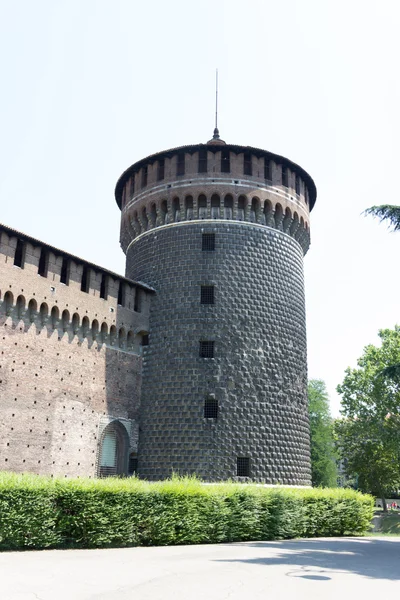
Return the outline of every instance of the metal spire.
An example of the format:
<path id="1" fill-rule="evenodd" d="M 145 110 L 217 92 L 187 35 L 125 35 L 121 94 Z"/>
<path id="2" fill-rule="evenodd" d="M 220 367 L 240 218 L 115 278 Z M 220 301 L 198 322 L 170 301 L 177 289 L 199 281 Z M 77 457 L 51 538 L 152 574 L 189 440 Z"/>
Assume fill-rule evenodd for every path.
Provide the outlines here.
<path id="1" fill-rule="evenodd" d="M 218 69 L 216 69 L 216 101 L 215 120 L 215 127 L 213 137 L 213 139 L 217 140 L 220 139 L 218 127 Z"/>

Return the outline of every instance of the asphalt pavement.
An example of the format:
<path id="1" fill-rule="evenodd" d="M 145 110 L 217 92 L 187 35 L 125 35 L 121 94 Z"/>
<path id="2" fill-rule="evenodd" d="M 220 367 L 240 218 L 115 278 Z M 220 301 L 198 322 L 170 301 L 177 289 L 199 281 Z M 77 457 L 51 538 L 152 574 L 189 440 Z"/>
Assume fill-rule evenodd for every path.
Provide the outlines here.
<path id="1" fill-rule="evenodd" d="M 325 538 L 288 541 L 252 542 L 214 545 L 161 547 L 96 550 L 55 550 L 0 553 L 0 600 L 235 600 L 247 598 L 254 600 L 278 599 L 311 600 L 389 598 L 397 597 L 400 592 L 400 537 L 364 538 Z"/>

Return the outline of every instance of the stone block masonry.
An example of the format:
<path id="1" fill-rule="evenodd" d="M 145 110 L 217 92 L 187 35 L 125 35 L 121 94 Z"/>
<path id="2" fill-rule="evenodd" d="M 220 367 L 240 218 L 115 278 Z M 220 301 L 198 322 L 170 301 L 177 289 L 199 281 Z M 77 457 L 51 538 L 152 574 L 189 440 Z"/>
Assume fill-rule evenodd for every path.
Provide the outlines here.
<path id="1" fill-rule="evenodd" d="M 306 388 L 306 341 L 302 251 L 300 245 L 288 235 L 269 228 L 245 223 L 198 222 L 173 225 L 147 232 L 132 243 L 127 254 L 127 276 L 148 282 L 159 291 L 152 301 L 150 320 L 151 342 L 145 358 L 141 410 L 141 432 L 139 444 L 139 474 L 150 479 L 165 478 L 173 473 L 195 473 L 206 480 L 215 481 L 237 477 L 237 458 L 248 458 L 246 479 L 260 482 L 305 485 L 310 484 L 308 418 Z M 211 397 L 218 401 L 218 418 L 204 419 L 204 402 Z M 215 304 L 201 304 L 201 286 L 215 286 Z M 199 343 L 206 340 L 214 342 L 214 358 L 199 357 Z M 202 251 L 202 238 L 205 233 L 215 234 L 215 251 Z"/>

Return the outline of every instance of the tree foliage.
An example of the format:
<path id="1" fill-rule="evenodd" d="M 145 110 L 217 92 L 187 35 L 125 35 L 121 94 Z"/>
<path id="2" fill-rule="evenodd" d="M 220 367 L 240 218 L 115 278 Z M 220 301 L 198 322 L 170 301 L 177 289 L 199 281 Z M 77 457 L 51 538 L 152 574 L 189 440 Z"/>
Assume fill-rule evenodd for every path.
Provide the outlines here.
<path id="1" fill-rule="evenodd" d="M 316 379 L 309 381 L 308 388 L 310 428 L 312 481 L 313 486 L 330 487 L 336 487 L 337 483 L 337 469 L 336 462 L 337 456 L 334 443 L 333 426 L 333 421 L 330 414 L 329 404 L 329 400 L 324 381 Z"/>
<path id="2" fill-rule="evenodd" d="M 400 206 L 394 205 L 390 205 L 386 204 L 386 205 L 373 206 L 365 210 L 364 214 L 372 216 L 378 218 L 382 221 L 389 221 L 389 227 L 392 227 L 394 231 L 400 230 Z"/>
<path id="3" fill-rule="evenodd" d="M 394 330 L 385 329 L 379 331 L 381 346 L 370 345 L 366 347 L 356 369 L 347 368 L 343 383 L 336 388 L 342 396 L 342 419 L 337 422 L 336 427 L 340 452 L 347 464 L 346 469 L 349 476 L 358 475 L 358 485 L 361 490 L 372 493 L 384 499 L 386 495 L 400 486 L 400 381 L 395 368 L 400 362 L 400 327 L 396 326 Z"/>

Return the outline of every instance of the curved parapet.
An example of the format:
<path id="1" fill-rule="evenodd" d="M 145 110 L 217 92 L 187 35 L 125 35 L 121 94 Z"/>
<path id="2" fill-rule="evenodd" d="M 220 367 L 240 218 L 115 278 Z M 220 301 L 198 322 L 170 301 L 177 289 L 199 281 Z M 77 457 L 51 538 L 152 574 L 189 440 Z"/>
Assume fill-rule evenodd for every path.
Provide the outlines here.
<path id="1" fill-rule="evenodd" d="M 145 232 L 155 228 L 178 222 L 204 220 L 242 221 L 272 227 L 289 234 L 298 241 L 306 254 L 310 242 L 309 227 L 309 214 L 316 200 L 316 191 L 314 181 L 302 168 L 285 158 L 259 149 L 239 146 L 209 143 L 178 148 L 155 154 L 132 165 L 120 178 L 116 187 L 116 200 L 122 212 L 121 223 L 121 245 L 125 252 L 131 241 Z"/>

